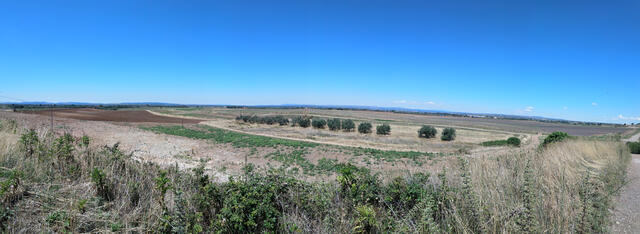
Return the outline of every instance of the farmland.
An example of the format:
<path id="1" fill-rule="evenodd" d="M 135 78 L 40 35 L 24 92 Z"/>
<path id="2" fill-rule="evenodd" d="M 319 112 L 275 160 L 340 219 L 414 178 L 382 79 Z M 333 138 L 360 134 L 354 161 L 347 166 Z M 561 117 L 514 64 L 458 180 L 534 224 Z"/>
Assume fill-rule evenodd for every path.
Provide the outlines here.
<path id="1" fill-rule="evenodd" d="M 440 232 L 447 229 L 458 232 L 508 232 L 545 229 L 554 232 L 570 232 L 579 228 L 605 230 L 613 197 L 619 186 L 630 157 L 625 145 L 618 141 L 620 134 L 633 134 L 637 129 L 608 126 L 588 126 L 526 121 L 435 116 L 366 111 L 313 109 L 307 110 L 272 109 L 178 108 L 160 108 L 115 110 L 67 109 L 18 112 L 0 111 L 1 166 L 7 183 L 14 183 L 19 171 L 33 172 L 21 178 L 35 188 L 39 195 L 16 201 L 12 209 L 25 209 L 32 203 L 45 203 L 57 209 L 39 208 L 30 213 L 20 212 L 10 222 L 8 227 L 23 230 L 75 231 L 82 230 L 138 231 L 165 230 L 167 220 L 182 220 L 183 228 L 203 231 L 226 230 L 312 232 L 428 232 Z M 585 213 L 578 208 L 582 198 L 570 191 L 583 191 L 587 185 L 602 192 L 590 195 L 589 205 L 602 207 Z M 355 126 L 371 122 L 371 133 L 336 128 L 336 119 L 353 121 Z M 241 121 L 240 115 L 285 118 L 290 121 L 284 124 Z M 258 222 L 254 226 L 240 223 L 229 226 L 223 221 L 250 212 L 258 212 L 262 216 L 238 218 Z M 575 133 L 555 139 L 545 147 L 542 143 L 550 132 L 563 130 Z M 292 126 L 298 116 L 312 119 L 308 127 Z M 436 133 L 419 136 L 418 130 L 426 125 L 432 126 Z M 42 180 L 64 185 L 61 190 L 43 187 Z M 582 215 L 593 216 L 588 223 L 573 223 Z M 532 188 L 551 188 L 550 194 L 538 194 Z M 237 199 L 254 204 L 243 208 L 234 205 Z M 445 127 L 453 131 L 449 138 L 442 137 Z M 529 194 L 530 200 L 521 200 L 520 193 Z M 17 184 L 16 194 L 27 189 Z M 194 211 L 201 216 L 182 216 Z M 96 215 L 107 212 L 107 217 L 98 219 Z M 593 178 L 585 177 L 587 171 L 594 173 Z M 65 197 L 58 200 L 47 200 L 48 197 Z M 117 204 L 106 209 L 101 204 Z M 435 202 L 447 205 L 438 209 Z M 312 124 L 319 119 L 330 121 Z M 336 221 L 330 217 L 346 217 Z M 141 195 L 140 190 L 153 192 Z M 389 126 L 381 132 L 379 126 Z M 510 143 L 516 138 L 520 144 Z"/>
<path id="2" fill-rule="evenodd" d="M 317 169 L 330 163 L 348 163 L 368 167 L 389 177 L 423 170 L 428 167 L 434 172 L 440 171 L 454 155 L 467 155 L 474 157 L 502 154 L 510 154 L 537 147 L 543 134 L 553 131 L 566 131 L 590 135 L 589 133 L 608 134 L 623 133 L 629 129 L 610 126 L 585 126 L 518 120 L 488 119 L 394 113 L 370 111 L 311 109 L 283 109 L 187 108 L 165 108 L 101 110 L 87 108 L 29 111 L 24 114 L 4 113 L 10 115 L 28 116 L 30 126 L 48 125 L 52 114 L 57 128 L 77 134 L 82 133 L 87 134 L 105 145 L 119 143 L 121 147 L 140 159 L 167 165 L 176 164 L 184 168 L 194 168 L 203 161 L 210 172 L 217 175 L 217 180 L 226 181 L 230 176 L 240 174 L 244 165 L 251 163 L 263 168 L 282 167 L 311 181 L 322 180 L 335 177 L 335 171 Z M 388 124 L 391 130 L 389 135 L 367 134 L 362 134 L 355 131 L 333 131 L 329 129 L 294 127 L 289 125 L 248 123 L 236 120 L 239 115 L 254 116 L 270 116 L 281 115 L 291 119 L 297 116 L 308 115 L 315 118 L 330 119 L 337 118 L 354 120 L 356 127 L 359 123 L 368 122 L 376 126 Z M 432 138 L 419 138 L 417 131 L 423 125 L 435 126 L 437 134 Z M 456 128 L 456 138 L 452 141 L 441 141 L 441 135 L 445 127 Z M 501 143 L 510 138 L 519 138 L 522 142 L 521 147 L 511 147 Z"/>

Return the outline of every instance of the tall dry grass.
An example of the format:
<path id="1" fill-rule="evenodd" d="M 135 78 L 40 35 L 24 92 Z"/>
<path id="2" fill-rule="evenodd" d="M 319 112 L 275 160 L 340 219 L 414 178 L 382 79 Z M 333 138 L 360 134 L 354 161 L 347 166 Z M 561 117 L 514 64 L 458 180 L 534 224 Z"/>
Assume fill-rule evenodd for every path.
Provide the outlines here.
<path id="1" fill-rule="evenodd" d="M 518 230 L 517 220 L 524 211 L 523 194 L 522 188 L 525 184 L 525 172 L 528 168 L 532 174 L 535 199 L 534 204 L 534 216 L 538 223 L 540 232 L 563 233 L 573 233 L 576 229 L 576 222 L 582 214 L 579 192 L 584 187 L 585 179 L 587 175 L 600 183 L 609 182 L 609 196 L 613 196 L 624 182 L 624 171 L 630 160 L 629 153 L 622 143 L 614 141 L 603 141 L 580 139 L 576 139 L 551 145 L 543 149 L 539 149 L 512 155 L 472 159 L 470 164 L 474 182 L 475 189 L 483 206 L 487 208 L 489 231 L 493 233 L 503 233 Z"/>

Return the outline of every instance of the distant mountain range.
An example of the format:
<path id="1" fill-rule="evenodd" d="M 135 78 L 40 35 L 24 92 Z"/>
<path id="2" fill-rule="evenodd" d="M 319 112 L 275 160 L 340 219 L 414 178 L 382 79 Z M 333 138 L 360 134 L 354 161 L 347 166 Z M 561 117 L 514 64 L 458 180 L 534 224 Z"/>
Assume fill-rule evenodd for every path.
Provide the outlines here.
<path id="1" fill-rule="evenodd" d="M 319 105 L 297 104 L 267 105 L 239 105 L 209 104 L 205 105 L 199 104 L 183 104 L 156 102 L 135 102 L 113 103 L 100 103 L 78 102 L 58 102 L 54 103 L 50 102 L 3 102 L 2 105 L 44 105 L 67 106 L 145 106 L 170 107 L 183 106 L 187 107 L 191 106 L 206 107 L 220 107 L 241 108 L 245 107 L 250 108 L 305 108 L 328 109 L 342 109 L 361 110 L 384 111 L 389 112 L 410 113 L 431 114 L 485 118 L 515 119 L 520 120 L 531 120 L 549 122 L 555 122 L 589 124 L 603 124 L 599 123 L 568 120 L 544 117 L 540 116 L 528 116 L 503 114 L 481 113 L 458 112 L 442 110 L 432 110 L 397 107 L 364 106 L 356 105 Z"/>

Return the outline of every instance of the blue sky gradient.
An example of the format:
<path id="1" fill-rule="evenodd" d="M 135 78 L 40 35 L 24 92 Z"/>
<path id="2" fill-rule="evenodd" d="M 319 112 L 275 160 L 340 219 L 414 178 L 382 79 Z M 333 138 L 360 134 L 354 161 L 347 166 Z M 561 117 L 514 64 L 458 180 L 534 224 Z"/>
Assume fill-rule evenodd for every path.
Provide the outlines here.
<path id="1" fill-rule="evenodd" d="M 321 104 L 390 106 L 470 112 L 531 115 L 588 121 L 613 122 L 640 122 L 640 29 L 640 1 L 311 1 L 235 1 L 3 1 L 0 10 L 0 102 L 10 102 L 9 97 L 30 101 L 127 102 L 147 101 L 198 104 Z"/>

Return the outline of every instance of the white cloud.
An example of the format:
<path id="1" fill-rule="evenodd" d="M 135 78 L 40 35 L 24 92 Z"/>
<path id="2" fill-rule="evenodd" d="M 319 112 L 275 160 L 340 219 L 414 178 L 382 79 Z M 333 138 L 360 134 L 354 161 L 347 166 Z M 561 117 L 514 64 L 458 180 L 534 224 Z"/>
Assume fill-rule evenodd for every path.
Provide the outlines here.
<path id="1" fill-rule="evenodd" d="M 405 100 L 396 100 L 392 102 L 395 104 L 408 105 L 415 106 L 419 106 L 436 105 L 438 104 L 432 101 L 423 101 Z"/>
<path id="2" fill-rule="evenodd" d="M 535 108 L 531 106 L 527 106 L 524 110 L 526 112 L 532 112 L 534 109 Z"/>
<path id="3" fill-rule="evenodd" d="M 636 120 L 640 121 L 640 117 L 630 117 L 624 116 L 620 114 L 618 117 L 618 119 L 623 120 Z"/>
<path id="4" fill-rule="evenodd" d="M 598 103 L 594 102 L 592 102 L 591 105 L 594 106 L 598 106 Z"/>

